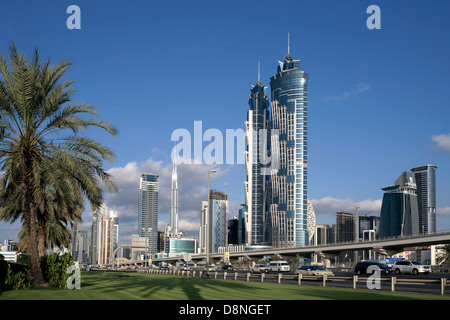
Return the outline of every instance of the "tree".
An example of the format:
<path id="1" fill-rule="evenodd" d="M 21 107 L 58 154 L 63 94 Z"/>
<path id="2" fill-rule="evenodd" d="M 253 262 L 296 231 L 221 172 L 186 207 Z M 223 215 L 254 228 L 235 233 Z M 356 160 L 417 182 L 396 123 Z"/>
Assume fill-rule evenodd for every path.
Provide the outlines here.
<path id="1" fill-rule="evenodd" d="M 87 198 L 94 210 L 100 206 L 103 199 L 101 181 L 111 192 L 117 189 L 110 176 L 103 167 L 103 161 L 113 161 L 115 155 L 109 148 L 83 134 L 88 128 L 97 127 L 113 135 L 117 134 L 116 128 L 109 123 L 97 120 L 91 117 L 97 115 L 97 109 L 89 104 L 73 104 L 72 99 L 74 92 L 71 79 L 62 82 L 62 78 L 70 68 L 71 62 L 64 60 L 52 66 L 49 59 L 42 63 L 37 47 L 29 62 L 24 54 L 20 54 L 13 42 L 8 56 L 10 67 L 4 57 L 0 53 L 0 164 L 3 175 L 0 180 L 0 202 L 13 206 L 14 190 L 20 190 L 20 205 L 21 219 L 25 230 L 29 272 L 33 285 L 40 285 L 45 282 L 40 268 L 36 229 L 38 208 L 43 202 L 38 199 L 49 188 L 54 188 L 57 193 L 69 195 L 74 192 Z"/>

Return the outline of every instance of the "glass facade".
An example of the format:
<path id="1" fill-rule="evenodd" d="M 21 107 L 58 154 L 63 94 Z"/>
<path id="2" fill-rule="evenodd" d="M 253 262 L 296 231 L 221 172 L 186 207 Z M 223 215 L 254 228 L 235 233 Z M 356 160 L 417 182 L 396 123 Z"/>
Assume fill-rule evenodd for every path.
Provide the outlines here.
<path id="1" fill-rule="evenodd" d="M 270 139 L 270 123 L 269 100 L 265 93 L 265 88 L 259 79 L 252 88 L 248 103 L 249 107 L 245 124 L 247 143 L 246 158 L 246 166 L 247 178 L 245 183 L 246 203 L 248 216 L 247 225 L 246 243 L 249 245 L 255 245 L 264 244 L 270 241 L 269 236 L 270 229 L 268 216 L 269 188 L 269 173 L 262 170 L 270 165 L 269 161 Z"/>
<path id="2" fill-rule="evenodd" d="M 228 203 L 227 198 L 225 194 L 219 191 L 215 190 L 210 190 L 209 217 L 209 246 L 210 252 L 218 252 L 218 247 L 226 247 L 227 224 L 228 224 L 226 211 L 228 210 Z"/>
<path id="3" fill-rule="evenodd" d="M 380 215 L 380 222 L 378 234 L 379 238 L 384 238 L 401 236 L 419 234 L 419 217 L 417 201 L 416 186 L 414 175 L 410 172 L 404 172 L 395 182 L 395 186 L 389 186 L 382 189 L 385 192 L 383 196 L 382 205 Z"/>
<path id="4" fill-rule="evenodd" d="M 419 232 L 422 234 L 436 233 L 436 183 L 435 172 L 438 167 L 431 165 L 427 165 L 425 166 L 417 167 L 410 170 L 414 173 L 417 186 L 417 196 L 419 215 Z"/>
<path id="5" fill-rule="evenodd" d="M 139 196 L 139 236 L 148 239 L 149 248 L 148 253 L 152 256 L 156 255 L 158 248 L 157 249 L 158 241 L 158 193 L 159 189 L 158 182 L 158 175 L 152 174 L 142 174 L 140 179 Z"/>
<path id="6" fill-rule="evenodd" d="M 272 140 L 272 157 L 278 157 L 279 163 L 278 171 L 273 173 L 271 177 L 271 190 L 272 244 L 279 247 L 297 245 L 308 245 L 309 241 L 307 212 L 308 208 L 307 201 L 307 95 L 308 75 L 300 66 L 300 61 L 294 59 L 287 53 L 283 63 L 279 63 L 277 74 L 271 77 L 270 85 L 271 89 L 271 97 L 272 131 L 277 130 L 278 137 Z"/>

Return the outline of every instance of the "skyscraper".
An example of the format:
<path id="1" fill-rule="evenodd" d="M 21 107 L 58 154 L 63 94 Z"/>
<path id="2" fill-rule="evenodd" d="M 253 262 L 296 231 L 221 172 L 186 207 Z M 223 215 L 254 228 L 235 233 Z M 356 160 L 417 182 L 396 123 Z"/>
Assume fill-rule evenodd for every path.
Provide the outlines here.
<path id="1" fill-rule="evenodd" d="M 100 208 L 93 212 L 93 220 L 91 230 L 91 264 L 107 264 L 112 262 L 114 249 L 117 248 L 118 238 L 118 215 L 117 211 L 109 211 L 105 203 Z"/>
<path id="2" fill-rule="evenodd" d="M 208 238 L 209 242 L 209 248 L 211 252 L 218 252 L 218 247 L 226 247 L 227 224 L 228 222 L 226 218 L 227 216 L 226 210 L 228 209 L 227 202 L 228 202 L 226 194 L 220 191 L 216 190 L 210 190 L 209 217 L 208 219 L 209 223 L 209 234 Z"/>
<path id="3" fill-rule="evenodd" d="M 245 190 L 245 199 L 248 215 L 246 231 L 246 243 L 249 245 L 256 245 L 265 244 L 270 241 L 269 236 L 269 226 L 270 222 L 269 215 L 269 171 L 264 172 L 263 168 L 269 166 L 270 134 L 270 125 L 269 100 L 265 93 L 265 89 L 259 78 L 259 71 L 258 73 L 258 80 L 252 88 L 248 103 L 249 107 L 245 124 L 247 147 L 245 155 L 247 179 L 244 184 Z"/>
<path id="4" fill-rule="evenodd" d="M 139 236 L 148 239 L 148 253 L 151 256 L 156 255 L 157 251 L 158 237 L 158 193 L 159 189 L 158 180 L 159 175 L 153 174 L 142 174 L 140 179 L 139 194 L 139 220 L 138 224 L 139 230 Z"/>
<path id="5" fill-rule="evenodd" d="M 272 158 L 278 158 L 279 164 L 278 170 L 272 170 L 271 181 L 271 193 L 272 197 L 270 206 L 272 222 L 272 245 L 278 247 L 297 245 L 309 245 L 309 239 L 307 221 L 307 212 L 308 208 L 307 199 L 307 95 L 308 75 L 300 66 L 300 61 L 292 58 L 289 52 L 284 58 L 284 62 L 279 62 L 277 73 L 270 80 L 271 93 L 272 131 Z"/>
<path id="6" fill-rule="evenodd" d="M 415 178 L 413 173 L 405 171 L 395 182 L 393 186 L 389 186 L 382 189 L 385 192 L 383 196 L 382 205 L 380 215 L 380 221 L 378 234 L 380 238 L 419 234 L 419 217 L 417 201 L 416 186 Z"/>
<path id="7" fill-rule="evenodd" d="M 433 165 L 426 165 L 424 166 L 417 167 L 410 169 L 414 174 L 417 186 L 417 197 L 419 217 L 419 232 L 422 234 L 436 233 L 436 183 L 435 172 L 437 167 Z"/>

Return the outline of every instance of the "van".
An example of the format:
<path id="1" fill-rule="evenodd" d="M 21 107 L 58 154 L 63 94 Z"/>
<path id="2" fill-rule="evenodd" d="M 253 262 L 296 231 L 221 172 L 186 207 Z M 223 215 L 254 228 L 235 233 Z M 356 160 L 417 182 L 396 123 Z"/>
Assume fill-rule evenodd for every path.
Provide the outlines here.
<path id="1" fill-rule="evenodd" d="M 275 272 L 289 272 L 290 270 L 290 268 L 289 264 L 285 261 L 271 261 L 269 264 L 270 271 Z"/>

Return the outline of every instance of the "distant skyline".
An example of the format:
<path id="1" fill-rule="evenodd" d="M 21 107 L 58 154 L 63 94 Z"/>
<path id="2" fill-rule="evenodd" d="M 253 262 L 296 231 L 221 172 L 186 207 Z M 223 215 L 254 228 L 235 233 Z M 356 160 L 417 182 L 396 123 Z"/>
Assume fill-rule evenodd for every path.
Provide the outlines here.
<path id="1" fill-rule="evenodd" d="M 20 51 L 30 56 L 37 45 L 43 59 L 51 57 L 53 64 L 66 58 L 74 62 L 66 77 L 75 80 L 75 101 L 91 103 L 99 109 L 100 119 L 113 123 L 120 131 L 115 139 L 93 130 L 92 136 L 116 151 L 117 160 L 108 168 L 120 190 L 115 195 L 105 194 L 106 205 L 119 213 L 119 244 L 131 242 L 131 234 L 138 234 L 139 177 L 144 173 L 159 174 L 159 230 L 163 231 L 169 220 L 170 205 L 172 132 L 180 127 L 193 133 L 194 121 L 202 121 L 203 130 L 214 128 L 225 134 L 226 129 L 243 129 L 247 114 L 250 88 L 259 77 L 266 86 L 287 52 L 287 35 L 290 34 L 290 53 L 309 74 L 308 97 L 308 194 L 315 211 L 317 224 L 333 224 L 336 211 L 356 212 L 352 204 L 360 205 L 359 214 L 379 215 L 384 188 L 406 170 L 428 164 L 437 166 L 436 183 L 437 231 L 450 230 L 450 113 L 448 93 L 450 68 L 450 44 L 447 40 L 450 27 L 448 2 L 351 0 L 342 2 L 328 0 L 302 1 L 213 1 L 117 2 L 77 0 L 75 4 L 81 8 L 81 30 L 69 30 L 66 25 L 68 2 L 46 1 L 2 2 L 0 53 L 5 57 L 13 40 Z M 222 190 L 226 182 L 230 201 L 230 218 L 235 215 L 244 199 L 245 164 L 178 164 L 178 229 L 197 238 L 202 201 L 207 199 L 207 171 L 213 167 L 218 172 L 211 176 L 211 188 Z M 381 29 L 368 30 L 366 9 L 373 3 L 381 8 Z M 0 240 L 16 238 L 21 225 L 0 223 Z M 93 217 L 88 204 L 80 229 L 89 230 Z"/>

